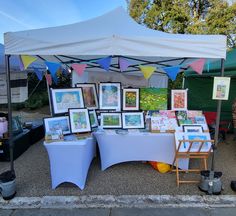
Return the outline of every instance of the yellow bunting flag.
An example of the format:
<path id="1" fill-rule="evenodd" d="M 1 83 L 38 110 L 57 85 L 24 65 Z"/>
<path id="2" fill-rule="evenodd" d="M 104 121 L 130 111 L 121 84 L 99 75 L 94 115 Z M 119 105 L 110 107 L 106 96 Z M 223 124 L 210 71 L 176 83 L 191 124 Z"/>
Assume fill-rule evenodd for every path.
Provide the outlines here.
<path id="1" fill-rule="evenodd" d="M 25 55 L 21 55 L 21 59 L 24 66 L 24 69 L 27 69 L 30 64 L 37 60 L 37 58 L 32 56 Z"/>
<path id="2" fill-rule="evenodd" d="M 149 79 L 156 69 L 156 67 L 148 66 L 139 66 L 139 67 L 143 74 L 145 79 Z"/>

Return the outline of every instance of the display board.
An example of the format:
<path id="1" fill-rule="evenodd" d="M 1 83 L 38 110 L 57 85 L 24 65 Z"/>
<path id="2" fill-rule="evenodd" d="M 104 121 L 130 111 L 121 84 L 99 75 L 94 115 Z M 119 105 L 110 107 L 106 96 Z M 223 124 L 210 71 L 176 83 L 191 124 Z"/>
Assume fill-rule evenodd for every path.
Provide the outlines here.
<path id="1" fill-rule="evenodd" d="M 28 99 L 28 90 L 27 73 L 19 72 L 13 72 L 15 73 L 11 73 L 11 83 L 12 103 L 19 103 L 23 102 Z M 3 73 L 1 74 L 0 75 L 0 104 L 6 104 L 8 103 L 7 92 L 7 88 L 6 75 L 7 74 Z"/>

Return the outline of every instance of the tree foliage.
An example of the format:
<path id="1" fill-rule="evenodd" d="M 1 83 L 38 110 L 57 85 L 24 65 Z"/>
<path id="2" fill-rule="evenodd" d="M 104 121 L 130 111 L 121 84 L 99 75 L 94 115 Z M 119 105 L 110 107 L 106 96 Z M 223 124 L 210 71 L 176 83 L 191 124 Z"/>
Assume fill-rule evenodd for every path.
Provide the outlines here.
<path id="1" fill-rule="evenodd" d="M 235 46 L 236 39 L 230 35 L 236 34 L 236 2 L 230 4 L 225 0 L 131 0 L 127 2 L 130 15 L 139 23 L 145 25 L 149 28 L 171 33 L 192 34 L 220 34 L 227 35 L 228 39 L 228 46 L 231 47 Z"/>

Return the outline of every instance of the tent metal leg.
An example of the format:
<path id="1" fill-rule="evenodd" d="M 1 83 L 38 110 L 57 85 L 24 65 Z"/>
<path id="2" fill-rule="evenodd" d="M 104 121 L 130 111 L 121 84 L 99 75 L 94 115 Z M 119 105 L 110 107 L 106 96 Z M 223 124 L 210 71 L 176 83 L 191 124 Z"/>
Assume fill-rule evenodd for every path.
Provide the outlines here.
<path id="1" fill-rule="evenodd" d="M 10 55 L 5 55 L 6 74 L 7 87 L 7 91 L 8 107 L 8 126 L 9 142 L 10 160 L 10 164 L 11 172 L 14 173 L 15 173 L 14 168 L 13 151 L 13 141 L 12 124 L 12 112 L 11 95 L 11 88 L 10 83 L 11 79 L 10 74 Z"/>
<path id="2" fill-rule="evenodd" d="M 222 100 L 218 100 L 217 105 L 217 111 L 216 126 L 215 136 L 214 138 L 215 144 L 217 147 L 218 142 L 219 128 L 220 121 L 221 109 Z M 222 59 L 221 60 L 221 77 L 225 76 L 224 75 L 224 61 L 226 60 Z"/>

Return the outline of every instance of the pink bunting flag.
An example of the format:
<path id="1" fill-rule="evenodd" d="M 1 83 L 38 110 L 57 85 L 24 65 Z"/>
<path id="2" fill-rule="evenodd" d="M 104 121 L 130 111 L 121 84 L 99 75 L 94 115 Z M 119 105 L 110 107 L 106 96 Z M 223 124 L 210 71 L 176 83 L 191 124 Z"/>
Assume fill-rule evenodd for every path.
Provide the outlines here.
<path id="1" fill-rule="evenodd" d="M 194 71 L 201 75 L 202 75 L 203 67 L 204 69 L 205 59 L 201 58 L 201 59 L 195 61 L 188 65 L 194 70 Z"/>
<path id="2" fill-rule="evenodd" d="M 52 84 L 52 78 L 50 74 L 45 74 L 45 77 L 48 84 L 49 85 L 51 86 Z"/>
<path id="3" fill-rule="evenodd" d="M 72 64 L 71 67 L 76 71 L 79 76 L 81 76 L 84 72 L 84 71 L 87 66 L 87 64 Z"/>

